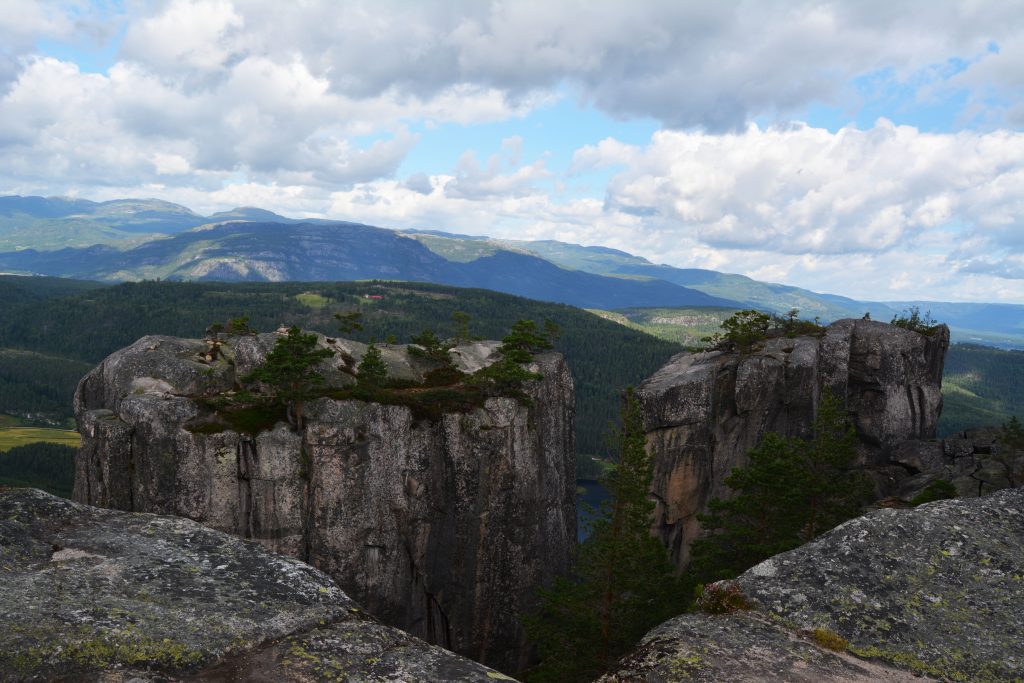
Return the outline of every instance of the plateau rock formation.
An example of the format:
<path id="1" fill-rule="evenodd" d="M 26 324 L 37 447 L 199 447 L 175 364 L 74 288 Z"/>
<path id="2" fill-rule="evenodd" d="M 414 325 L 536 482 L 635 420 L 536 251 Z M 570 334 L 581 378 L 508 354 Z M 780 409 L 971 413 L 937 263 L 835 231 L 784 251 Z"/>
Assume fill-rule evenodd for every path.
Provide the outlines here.
<path id="1" fill-rule="evenodd" d="M 904 480 L 916 472 L 891 459 L 894 451 L 907 441 L 933 438 L 942 404 L 941 379 L 950 331 L 942 325 L 928 335 L 869 320 L 841 320 L 827 327 L 822 337 L 771 338 L 750 354 L 716 351 L 678 354 L 638 388 L 655 469 L 653 491 L 658 503 L 654 525 L 680 567 L 688 561 L 688 546 L 700 530 L 696 515 L 704 511 L 709 500 L 727 494 L 723 481 L 733 468 L 745 463 L 747 453 L 770 431 L 786 436 L 809 437 L 819 401 L 825 389 L 844 402 L 851 414 L 857 431 L 861 462 L 873 474 L 882 497 L 896 494 Z"/>
<path id="2" fill-rule="evenodd" d="M 544 377 L 523 384 L 528 401 L 495 396 L 471 405 L 438 393 L 445 408 L 383 404 L 325 397 L 305 403 L 305 428 L 297 433 L 284 420 L 245 432 L 224 419 L 216 404 L 238 387 L 236 382 L 264 362 L 276 334 L 232 337 L 212 355 L 208 341 L 148 336 L 109 357 L 81 381 L 74 400 L 82 443 L 76 462 L 75 500 L 103 507 L 183 516 L 213 528 L 259 542 L 268 549 L 306 561 L 328 573 L 375 616 L 414 635 L 504 670 L 518 670 L 529 660 L 518 616 L 532 607 L 536 589 L 567 570 L 575 540 L 573 385 L 565 361 L 555 352 L 535 355 L 532 369 Z M 356 342 L 320 337 L 318 343 L 337 352 L 319 367 L 329 387 L 346 387 L 366 347 Z M 421 380 L 430 365 L 399 346 L 384 346 L 382 351 L 393 378 Z M 470 372 L 495 362 L 497 343 L 485 342 L 456 347 L 451 355 L 458 368 Z"/>
<path id="3" fill-rule="evenodd" d="M 908 510 L 880 509 L 846 523 L 806 545 L 771 558 L 742 574 L 735 583 L 754 609 L 719 615 L 695 613 L 678 616 L 653 629 L 600 683 L 698 681 L 787 681 L 791 682 L 944 680 L 949 681 L 1018 681 L 1024 679 L 1024 609 L 1024 488 L 1015 488 L 977 498 L 940 501 Z"/>

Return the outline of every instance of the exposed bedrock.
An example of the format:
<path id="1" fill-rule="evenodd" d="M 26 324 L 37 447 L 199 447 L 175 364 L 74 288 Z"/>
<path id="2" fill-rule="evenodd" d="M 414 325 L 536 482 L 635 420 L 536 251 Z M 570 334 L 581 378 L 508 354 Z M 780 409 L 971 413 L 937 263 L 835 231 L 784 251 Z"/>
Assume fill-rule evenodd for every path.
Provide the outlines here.
<path id="1" fill-rule="evenodd" d="M 809 683 L 935 680 L 950 681 L 1019 681 L 1024 679 L 1024 609 L 1024 488 L 1015 488 L 976 498 L 939 501 L 908 510 L 880 509 L 843 524 L 804 546 L 768 559 L 738 577 L 736 584 L 753 609 L 722 615 L 690 613 L 669 620 L 654 629 L 599 683 L 667 683 L 679 681 L 792 682 Z"/>
<path id="2" fill-rule="evenodd" d="M 337 680 L 369 683 L 512 680 L 492 670 L 370 618 L 329 576 L 299 561 L 270 553 L 256 545 L 181 518 L 105 510 L 76 503 L 32 489 L 0 489 L 0 660 L 0 681 L 101 681 L 105 682 L 242 681 L 285 683 Z"/>
<path id="3" fill-rule="evenodd" d="M 301 434 L 282 421 L 251 436 L 217 426 L 196 396 L 234 388 L 236 380 L 261 363 L 277 337 L 268 334 L 231 339 L 217 360 L 206 359 L 206 342 L 149 336 L 112 355 L 81 381 L 76 396 L 76 414 L 84 442 L 76 460 L 75 500 L 99 506 L 183 516 L 220 530 L 258 541 L 266 548 L 306 561 L 331 575 L 375 616 L 414 635 L 504 670 L 517 670 L 528 662 L 518 616 L 532 607 L 536 589 L 567 570 L 576 536 L 573 385 L 564 359 L 556 353 L 537 354 L 531 368 L 544 376 L 523 386 L 530 402 L 500 397 L 454 412 L 417 419 L 409 407 L 324 398 L 307 403 Z M 366 349 L 361 343 L 320 338 L 337 352 L 319 368 L 332 386 L 352 383 L 351 370 Z M 471 371 L 495 361 L 495 342 L 460 346 L 451 353 L 458 367 Z M 400 346 L 382 347 L 392 377 L 421 378 L 425 369 Z"/>
<path id="4" fill-rule="evenodd" d="M 891 454 L 907 440 L 933 439 L 942 405 L 941 380 L 949 333 L 943 325 L 928 336 L 883 323 L 864 320 L 841 320 L 829 326 L 822 337 L 773 338 L 749 354 L 717 351 L 680 353 L 639 386 L 649 447 L 655 463 L 653 492 L 658 502 L 654 526 L 681 567 L 688 561 L 688 547 L 699 531 L 698 517 L 710 499 L 728 494 L 723 482 L 734 467 L 745 464 L 747 454 L 769 431 L 788 436 L 809 437 L 819 402 L 826 388 L 847 405 L 857 430 L 860 462 L 874 474 L 881 496 L 895 495 L 914 470 L 894 461 Z"/>

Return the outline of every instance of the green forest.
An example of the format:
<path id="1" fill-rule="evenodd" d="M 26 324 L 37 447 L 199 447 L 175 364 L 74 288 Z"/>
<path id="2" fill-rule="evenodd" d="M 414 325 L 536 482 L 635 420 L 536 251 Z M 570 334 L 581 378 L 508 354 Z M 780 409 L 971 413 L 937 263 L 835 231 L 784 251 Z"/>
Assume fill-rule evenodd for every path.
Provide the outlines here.
<path id="1" fill-rule="evenodd" d="M 71 399 L 76 383 L 85 372 L 112 352 L 148 334 L 200 337 L 210 324 L 247 314 L 254 330 L 267 331 L 291 325 L 328 334 L 339 334 L 334 313 L 360 310 L 363 328 L 344 335 L 362 341 L 393 339 L 402 344 L 428 327 L 442 337 L 455 336 L 454 311 L 470 315 L 469 332 L 481 338 L 501 339 L 518 319 L 553 320 L 564 331 L 554 347 L 566 355 L 577 388 L 577 446 L 580 454 L 605 454 L 603 435 L 617 415 L 621 390 L 644 379 L 681 348 L 677 345 L 628 328 L 567 305 L 545 303 L 489 291 L 416 283 L 354 282 L 326 283 L 223 283 L 139 282 L 101 288 L 53 278 L 0 278 L 0 412 L 20 417 L 27 423 L 63 424 L 71 415 Z"/>
<path id="2" fill-rule="evenodd" d="M 1024 417 L 1024 351 L 1010 351 L 970 344 L 953 344 L 947 354 L 943 380 L 944 405 L 939 425 L 939 436 L 946 436 L 971 427 L 1002 424 L 1011 416 Z"/>
<path id="3" fill-rule="evenodd" d="M 38 488 L 62 497 L 70 498 L 73 490 L 75 448 L 69 446 L 50 443 L 38 442 L 12 448 L 0 453 L 0 485 L 30 487 Z"/>

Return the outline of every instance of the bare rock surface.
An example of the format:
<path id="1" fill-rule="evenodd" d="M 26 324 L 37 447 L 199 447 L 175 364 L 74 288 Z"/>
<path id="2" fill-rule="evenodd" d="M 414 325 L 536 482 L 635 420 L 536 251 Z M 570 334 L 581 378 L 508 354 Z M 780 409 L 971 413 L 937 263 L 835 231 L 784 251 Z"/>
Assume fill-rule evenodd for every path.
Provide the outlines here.
<path id="1" fill-rule="evenodd" d="M 944 325 L 927 335 L 869 320 L 841 320 L 827 327 L 822 337 L 769 338 L 750 354 L 720 351 L 679 353 L 639 387 L 648 442 L 655 465 L 653 492 L 658 502 L 654 526 L 679 566 L 687 564 L 689 543 L 699 534 L 698 514 L 705 511 L 709 499 L 728 495 L 723 481 L 733 468 L 745 464 L 747 452 L 769 432 L 809 438 L 819 402 L 826 389 L 847 405 L 858 433 L 860 462 L 874 475 L 881 497 L 898 495 L 905 480 L 918 472 L 892 459 L 895 449 L 908 441 L 934 438 L 941 406 L 941 377 L 950 333 Z"/>
<path id="2" fill-rule="evenodd" d="M 508 677 L 382 624 L 367 615 L 328 575 L 304 563 L 268 552 L 260 546 L 180 518 L 104 510 L 68 501 L 33 489 L 0 489 L 0 680 L 130 681 L 233 680 L 299 681 L 338 680 L 375 682 L 494 681 Z M 236 677 L 233 672 L 251 672 L 254 677 Z"/>
<path id="3" fill-rule="evenodd" d="M 404 406 L 322 398 L 305 404 L 303 432 L 297 432 L 284 421 L 244 434 L 218 422 L 201 397 L 237 390 L 238 380 L 263 363 L 277 336 L 265 334 L 231 338 L 211 355 L 208 342 L 149 336 L 110 356 L 80 382 L 74 403 L 83 443 L 76 460 L 75 501 L 124 510 L 180 515 L 322 568 L 375 616 L 410 633 L 506 671 L 520 670 L 530 659 L 518 617 L 534 605 L 536 589 L 567 570 L 576 536 L 575 497 L 574 389 L 567 365 L 558 353 L 538 354 L 529 368 L 544 376 L 523 386 L 528 402 L 511 397 L 490 397 L 481 404 L 425 417 Z M 319 345 L 336 351 L 319 368 L 331 387 L 347 387 L 367 347 L 354 341 L 319 337 Z M 391 377 L 420 380 L 431 367 L 399 346 L 381 346 Z M 453 349 L 452 361 L 464 370 L 478 369 L 496 361 L 496 343 L 478 342 Z"/>
<path id="4" fill-rule="evenodd" d="M 980 498 L 940 501 L 909 510 L 881 509 L 846 523 L 810 543 L 767 560 L 744 573 L 736 582 L 755 610 L 722 616 L 688 613 L 656 627 L 605 681 L 847 681 L 931 679 L 954 681 L 1020 681 L 1024 675 L 1024 488 L 1003 490 Z M 818 647 L 810 635 L 815 628 L 840 637 L 849 645 L 839 653 Z"/>
<path id="5" fill-rule="evenodd" d="M 680 683 L 686 681 L 705 683 L 766 683 L 772 681 L 791 683 L 906 683 L 933 679 L 875 662 L 861 660 L 845 652 L 836 652 L 817 646 L 809 636 L 791 633 L 762 617 L 745 613 L 716 616 L 686 614 L 664 623 L 648 633 L 635 650 L 620 661 L 615 671 L 601 677 L 597 683 Z"/>

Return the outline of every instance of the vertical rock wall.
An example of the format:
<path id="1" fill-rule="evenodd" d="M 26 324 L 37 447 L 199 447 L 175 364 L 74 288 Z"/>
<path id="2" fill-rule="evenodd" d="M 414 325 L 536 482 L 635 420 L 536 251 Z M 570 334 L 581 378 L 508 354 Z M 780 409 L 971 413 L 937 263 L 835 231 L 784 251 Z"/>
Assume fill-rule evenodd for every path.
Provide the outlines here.
<path id="1" fill-rule="evenodd" d="M 416 420 L 408 407 L 323 398 L 306 405 L 306 427 L 300 435 L 283 422 L 252 437 L 230 430 L 208 433 L 194 427 L 202 409 L 191 397 L 211 387 L 231 386 L 234 373 L 260 362 L 255 347 L 267 349 L 273 340 L 248 338 L 240 348 L 225 349 L 226 363 L 203 363 L 203 343 L 151 336 L 111 356 L 81 382 L 75 401 L 83 444 L 76 461 L 75 499 L 92 505 L 189 517 L 213 528 L 258 541 L 268 549 L 307 561 L 331 575 L 374 615 L 417 636 L 496 667 L 515 671 L 529 662 L 518 617 L 532 606 L 535 590 L 567 570 L 575 537 L 574 394 L 567 366 L 559 354 L 540 354 L 534 364 L 544 379 L 526 384 L 529 406 L 513 398 L 491 398 L 474 411 L 444 414 L 439 420 Z M 480 363 L 494 348 L 478 345 L 460 355 Z M 405 354 L 385 356 L 394 366 Z M 351 342 L 346 353 L 362 352 Z M 399 374 L 416 369 L 392 367 Z"/>
<path id="2" fill-rule="evenodd" d="M 649 447 L 655 462 L 653 493 L 657 500 L 655 527 L 680 567 L 688 562 L 688 546 L 700 530 L 696 515 L 704 511 L 710 498 L 728 495 L 723 481 L 733 468 L 745 464 L 747 453 L 769 432 L 809 438 L 820 397 L 826 388 L 845 403 L 857 429 L 861 462 L 876 475 L 882 495 L 889 495 L 886 482 L 912 474 L 890 457 L 904 441 L 934 438 L 941 405 L 941 376 L 950 334 L 944 325 L 928 336 L 882 323 L 863 320 L 841 320 L 829 326 L 822 337 L 775 338 L 767 341 L 755 352 L 743 355 L 718 351 L 678 354 L 639 387 Z"/>

